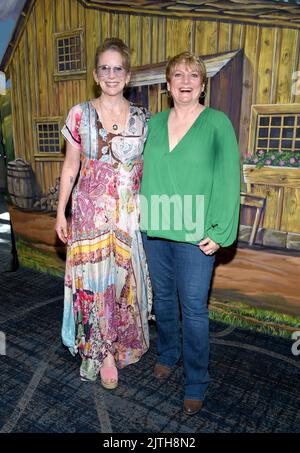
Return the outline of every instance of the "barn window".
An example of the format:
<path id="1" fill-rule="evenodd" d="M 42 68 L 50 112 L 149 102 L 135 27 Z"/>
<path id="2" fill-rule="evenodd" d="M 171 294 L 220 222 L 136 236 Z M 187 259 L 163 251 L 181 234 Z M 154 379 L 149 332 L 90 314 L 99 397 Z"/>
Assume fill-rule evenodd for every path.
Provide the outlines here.
<path id="1" fill-rule="evenodd" d="M 275 154 L 279 152 L 289 153 L 300 152 L 300 113 L 299 106 L 295 105 L 276 105 L 253 105 L 252 110 L 250 136 L 249 145 L 249 152 L 256 154 L 261 150 Z"/>
<path id="2" fill-rule="evenodd" d="M 83 34 L 83 30 L 77 30 L 72 32 L 57 33 L 54 35 L 55 43 L 54 47 L 55 49 L 55 63 L 54 67 L 56 68 L 54 76 L 55 80 L 86 77 L 85 62 L 85 54 Z"/>
<path id="3" fill-rule="evenodd" d="M 35 156 L 44 156 L 56 154 L 61 154 L 61 136 L 60 132 L 61 128 L 61 118 L 44 118 L 40 119 L 35 119 L 35 129 L 36 145 Z"/>

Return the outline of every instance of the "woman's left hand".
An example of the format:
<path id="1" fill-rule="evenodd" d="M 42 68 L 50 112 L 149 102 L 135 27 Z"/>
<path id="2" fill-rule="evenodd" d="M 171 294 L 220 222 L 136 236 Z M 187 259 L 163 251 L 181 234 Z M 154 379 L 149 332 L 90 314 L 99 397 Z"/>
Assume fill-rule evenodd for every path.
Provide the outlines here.
<path id="1" fill-rule="evenodd" d="M 213 255 L 220 247 L 220 245 L 216 243 L 211 239 L 208 237 L 199 242 L 199 246 L 200 250 L 207 255 Z"/>

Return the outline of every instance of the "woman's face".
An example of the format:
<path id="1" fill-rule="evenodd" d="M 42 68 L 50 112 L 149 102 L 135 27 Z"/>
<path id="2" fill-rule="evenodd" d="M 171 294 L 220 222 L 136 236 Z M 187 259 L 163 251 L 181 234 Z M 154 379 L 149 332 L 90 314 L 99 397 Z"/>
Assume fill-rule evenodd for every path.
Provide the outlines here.
<path id="1" fill-rule="evenodd" d="M 130 73 L 127 72 L 123 65 L 122 55 L 118 51 L 112 50 L 107 50 L 100 55 L 98 60 L 98 64 L 96 69 L 93 73 L 94 79 L 100 86 L 103 93 L 110 96 L 114 96 L 118 95 L 123 92 L 125 84 L 129 83 L 130 77 Z"/>
<path id="2" fill-rule="evenodd" d="M 190 105 L 198 103 L 201 92 L 204 90 L 204 86 L 199 70 L 197 67 L 198 66 L 190 67 L 183 63 L 176 65 L 176 66 L 171 76 L 170 82 L 167 83 L 167 87 L 173 99 L 175 105 Z"/>

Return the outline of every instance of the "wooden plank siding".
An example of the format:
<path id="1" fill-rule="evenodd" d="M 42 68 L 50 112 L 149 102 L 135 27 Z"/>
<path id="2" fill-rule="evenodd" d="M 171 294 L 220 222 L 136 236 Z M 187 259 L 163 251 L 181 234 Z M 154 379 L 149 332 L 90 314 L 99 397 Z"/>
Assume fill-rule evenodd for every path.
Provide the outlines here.
<path id="1" fill-rule="evenodd" d="M 59 116 L 64 118 L 72 105 L 95 96 L 95 86 L 92 76 L 94 65 L 94 56 L 97 46 L 107 37 L 116 36 L 126 41 L 132 52 L 132 66 L 137 66 L 165 61 L 168 57 L 185 50 L 191 50 L 200 55 L 209 55 L 244 48 L 242 99 L 239 133 L 239 141 L 242 157 L 247 153 L 251 104 L 300 102 L 300 93 L 292 94 L 292 72 L 300 71 L 299 50 L 300 35 L 298 29 L 279 27 L 266 27 L 261 24 L 250 24 L 218 20 L 214 19 L 207 20 L 194 17 L 177 17 L 170 12 L 169 16 L 144 15 L 103 11 L 93 8 L 85 8 L 83 4 L 75 0 L 39 0 L 34 4 L 10 65 L 14 135 L 16 156 L 24 157 L 31 163 L 44 192 L 48 191 L 50 185 L 54 185 L 57 168 L 62 166 L 59 160 L 35 163 L 34 154 L 34 139 L 33 118 Z M 54 46 L 53 33 L 65 32 L 80 28 L 84 30 L 86 57 L 86 78 L 54 81 Z M 231 85 L 222 89 L 235 89 Z"/>
<path id="2" fill-rule="evenodd" d="M 278 63 L 278 77 L 277 94 L 276 99 L 277 103 L 288 103 L 292 102 L 292 75 L 294 68 L 296 57 L 299 59 L 297 44 L 299 32 L 298 30 L 292 30 L 288 29 L 286 30 L 282 30 L 282 39 L 280 49 L 281 49 L 280 56 Z"/>

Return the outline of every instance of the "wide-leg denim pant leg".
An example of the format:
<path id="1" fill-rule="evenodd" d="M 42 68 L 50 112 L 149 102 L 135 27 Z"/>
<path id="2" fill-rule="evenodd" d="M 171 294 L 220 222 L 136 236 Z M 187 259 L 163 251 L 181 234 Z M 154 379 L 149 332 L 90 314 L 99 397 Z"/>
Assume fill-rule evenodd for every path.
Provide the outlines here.
<path id="1" fill-rule="evenodd" d="M 209 329 L 208 306 L 208 294 L 210 286 L 215 257 L 210 255 L 206 255 L 200 250 L 198 246 L 186 243 L 174 243 L 176 269 L 175 273 L 182 315 L 182 325 L 183 357 L 185 376 L 185 399 L 198 399 L 203 400 L 205 392 L 210 382 L 208 370 L 209 354 Z"/>
<path id="2" fill-rule="evenodd" d="M 179 309 L 177 297 L 177 289 L 181 306 L 182 320 L 183 357 L 185 377 L 185 399 L 204 399 L 204 395 L 209 383 L 208 365 L 209 355 L 209 326 L 207 302 L 215 256 L 207 256 L 195 245 L 154 238 L 149 238 L 143 233 L 143 240 L 153 287 L 154 297 L 154 306 L 156 318 L 158 339 L 158 362 L 171 367 L 177 362 L 181 349 L 179 317 Z"/>

